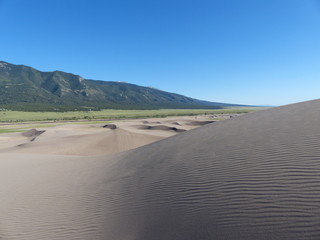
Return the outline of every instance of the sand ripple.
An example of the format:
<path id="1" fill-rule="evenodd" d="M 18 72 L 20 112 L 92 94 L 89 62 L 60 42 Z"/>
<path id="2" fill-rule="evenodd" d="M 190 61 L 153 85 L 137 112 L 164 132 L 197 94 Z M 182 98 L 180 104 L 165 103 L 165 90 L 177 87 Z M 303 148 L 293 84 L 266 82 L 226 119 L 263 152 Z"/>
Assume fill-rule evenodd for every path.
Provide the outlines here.
<path id="1" fill-rule="evenodd" d="M 320 239 L 320 129 L 318 125 L 320 117 L 320 101 L 317 100 L 249 114 L 225 121 L 207 125 L 134 150 L 107 157 L 52 157 L 29 156 L 27 161 L 22 154 L 9 160 L 10 154 L 1 155 L 0 181 L 2 185 L 0 189 L 0 236 L 4 239 L 102 239 L 133 240 L 138 239 L 155 240 L 172 239 L 176 240 L 247 239 Z"/>

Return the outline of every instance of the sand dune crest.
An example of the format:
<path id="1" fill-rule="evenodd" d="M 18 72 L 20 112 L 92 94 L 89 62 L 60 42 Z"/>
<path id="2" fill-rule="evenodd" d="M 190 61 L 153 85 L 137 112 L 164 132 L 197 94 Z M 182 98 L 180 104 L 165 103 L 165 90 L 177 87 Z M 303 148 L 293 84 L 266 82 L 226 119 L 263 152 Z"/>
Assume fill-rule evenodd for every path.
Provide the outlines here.
<path id="1" fill-rule="evenodd" d="M 36 155 L 2 154 L 0 164 L 0 181 L 2 185 L 0 189 L 0 236 L 4 239 L 42 239 L 101 239 L 134 240 L 138 239 L 155 240 L 171 239 L 180 240 L 244 239 L 248 240 L 271 239 L 319 239 L 320 235 L 319 217 L 320 181 L 320 130 L 319 126 L 320 112 L 320 100 L 316 100 L 248 114 L 225 121 L 209 124 L 139 148 L 110 156 L 88 157 L 44 156 Z M 111 135 L 122 129 L 108 130 Z"/>
<path id="2" fill-rule="evenodd" d="M 172 131 L 179 132 L 183 132 L 187 130 L 184 129 L 179 129 L 175 127 L 171 127 L 164 125 L 158 125 L 154 126 L 146 125 L 138 125 L 136 126 L 138 129 L 155 130 Z"/>
<path id="3" fill-rule="evenodd" d="M 30 138 L 31 143 L 33 141 L 39 136 L 46 131 L 43 130 L 39 131 L 35 129 L 31 129 L 21 134 L 25 137 Z"/>
<path id="4" fill-rule="evenodd" d="M 104 125 L 103 128 L 108 128 L 113 130 L 117 128 L 118 127 L 114 124 L 106 124 L 108 125 Z"/>

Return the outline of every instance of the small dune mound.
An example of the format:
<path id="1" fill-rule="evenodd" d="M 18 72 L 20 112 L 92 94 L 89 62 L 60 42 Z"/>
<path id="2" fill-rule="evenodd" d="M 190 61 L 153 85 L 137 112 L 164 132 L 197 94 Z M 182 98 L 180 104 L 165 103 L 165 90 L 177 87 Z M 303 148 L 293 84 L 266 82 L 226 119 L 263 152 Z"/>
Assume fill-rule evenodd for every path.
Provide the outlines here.
<path id="1" fill-rule="evenodd" d="M 143 124 L 161 124 L 161 122 L 159 121 L 151 122 L 144 120 L 146 121 L 142 121 Z"/>
<path id="2" fill-rule="evenodd" d="M 184 129 L 179 129 L 175 127 L 171 127 L 164 125 L 153 126 L 147 125 L 138 125 L 137 128 L 140 129 L 155 130 L 172 131 L 179 132 L 183 132 L 187 130 Z"/>
<path id="3" fill-rule="evenodd" d="M 183 129 L 179 129 L 175 127 L 170 127 L 163 125 L 158 125 L 160 126 L 156 126 L 152 127 L 152 129 L 157 130 L 166 130 L 178 132 L 183 132 L 187 130 Z"/>
<path id="4" fill-rule="evenodd" d="M 217 121 L 192 121 L 185 124 L 188 124 L 186 125 L 200 126 L 208 124 L 209 124 Z"/>
<path id="5" fill-rule="evenodd" d="M 180 126 L 182 125 L 178 122 L 173 122 L 172 124 Z"/>
<path id="6" fill-rule="evenodd" d="M 104 125 L 103 128 L 108 128 L 113 130 L 118 128 L 117 127 L 115 124 L 106 124 L 108 125 Z"/>
<path id="7" fill-rule="evenodd" d="M 45 132 L 45 130 L 43 130 L 39 131 L 35 129 L 31 129 L 21 134 L 25 137 L 30 138 L 31 138 L 30 141 L 34 141 L 38 136 Z"/>

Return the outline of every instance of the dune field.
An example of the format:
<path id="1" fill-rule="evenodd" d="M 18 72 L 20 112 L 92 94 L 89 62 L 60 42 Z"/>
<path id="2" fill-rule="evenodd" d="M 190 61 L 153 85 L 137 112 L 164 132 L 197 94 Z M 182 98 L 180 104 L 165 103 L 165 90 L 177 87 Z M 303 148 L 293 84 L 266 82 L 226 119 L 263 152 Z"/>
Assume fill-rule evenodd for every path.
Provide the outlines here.
<path id="1" fill-rule="evenodd" d="M 204 116 L 180 117 L 156 118 L 129 120 L 120 120 L 111 122 L 105 121 L 89 123 L 90 121 L 80 123 L 74 122 L 62 123 L 58 123 L 54 126 L 43 124 L 38 124 L 37 128 L 33 128 L 33 124 L 13 124 L 12 129 L 24 127 L 23 132 L 14 133 L 0 134 L 0 152 L 19 153 L 46 154 L 87 156 L 111 154 L 124 151 L 142 146 L 177 134 L 216 121 L 215 119 Z"/>
<path id="2" fill-rule="evenodd" d="M 0 134 L 0 239 L 9 240 L 21 239 L 26 240 L 166 240 L 259 239 L 320 239 L 320 110 L 320 99 L 251 113 L 223 121 L 209 123 L 207 119 L 181 118 L 137 120 L 91 125 L 63 125 L 47 128 L 39 128 L 22 133 Z"/>

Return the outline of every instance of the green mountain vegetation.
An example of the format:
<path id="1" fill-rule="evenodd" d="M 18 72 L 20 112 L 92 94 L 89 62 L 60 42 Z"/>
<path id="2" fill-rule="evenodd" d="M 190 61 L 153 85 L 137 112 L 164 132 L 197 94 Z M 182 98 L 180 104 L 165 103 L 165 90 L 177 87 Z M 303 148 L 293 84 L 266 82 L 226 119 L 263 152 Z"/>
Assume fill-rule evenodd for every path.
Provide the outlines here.
<path id="1" fill-rule="evenodd" d="M 144 87 L 132 84 L 122 82 L 102 81 L 84 79 L 77 75 L 60 71 L 46 72 L 42 72 L 28 66 L 11 64 L 0 60 L 0 108 L 11 110 L 36 111 L 56 111 L 79 110 L 83 110 L 118 109 L 158 109 L 163 108 L 178 109 L 216 109 L 228 107 L 234 107 L 239 105 L 220 103 L 216 103 L 194 99 L 179 94 L 171 93 L 148 87 Z"/>

